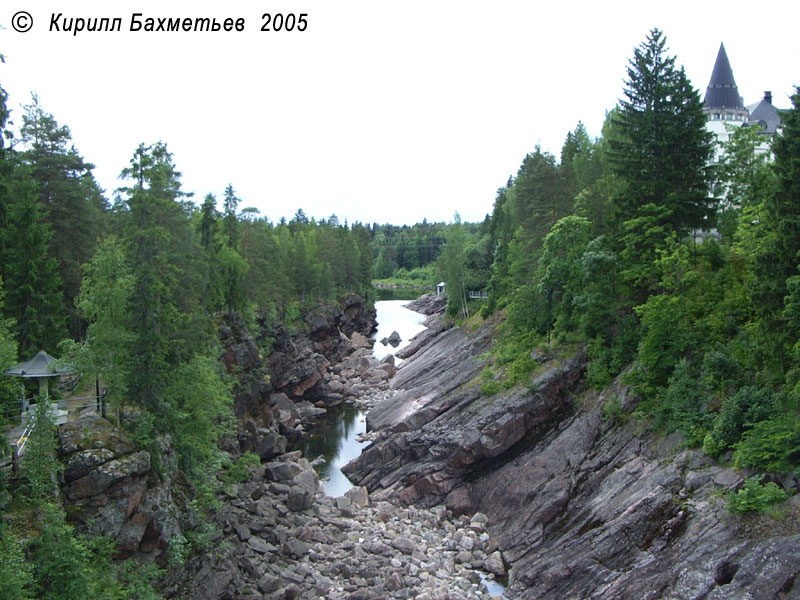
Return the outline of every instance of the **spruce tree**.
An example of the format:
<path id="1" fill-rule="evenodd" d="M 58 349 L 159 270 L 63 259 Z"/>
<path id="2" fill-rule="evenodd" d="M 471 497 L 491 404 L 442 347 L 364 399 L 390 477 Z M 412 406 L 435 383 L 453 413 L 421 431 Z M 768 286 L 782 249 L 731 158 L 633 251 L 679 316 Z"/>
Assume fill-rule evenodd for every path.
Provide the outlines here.
<path id="1" fill-rule="evenodd" d="M 24 107 L 25 111 L 22 118 L 21 136 L 25 150 L 19 154 L 23 161 L 29 165 L 32 178 L 36 181 L 43 219 L 53 233 L 51 240 L 51 254 L 59 263 L 59 274 L 63 284 L 63 312 L 69 316 L 70 334 L 75 337 L 80 337 L 83 328 L 74 306 L 74 300 L 80 288 L 80 268 L 92 255 L 96 241 L 103 227 L 106 202 L 91 173 L 93 166 L 85 161 L 71 144 L 71 134 L 69 128 L 58 124 L 52 114 L 47 113 L 40 104 L 38 97 L 34 94 L 32 103 Z"/>
<path id="2" fill-rule="evenodd" d="M 754 255 L 754 279 L 751 289 L 754 305 L 762 317 L 766 326 L 788 344 L 796 344 L 800 326 L 800 276 L 798 272 L 798 260 L 800 256 L 800 157 L 800 87 L 792 98 L 794 108 L 782 114 L 783 133 L 773 142 L 775 183 L 773 192 L 765 197 L 763 215 L 765 220 L 764 235 Z M 796 350 L 800 352 L 800 345 L 796 345 Z"/>
<path id="3" fill-rule="evenodd" d="M 5 305 L 6 315 L 15 321 L 14 328 L 21 355 L 31 355 L 41 349 L 53 350 L 66 333 L 61 287 L 57 261 L 51 256 L 50 243 L 52 234 L 48 224 L 44 222 L 36 185 L 30 175 L 30 170 L 24 165 L 18 165 L 7 179 L 6 223 L 0 232 L 2 239 L 0 261 L 6 293 Z"/>
<path id="4" fill-rule="evenodd" d="M 236 211 L 240 200 L 236 195 L 231 183 L 226 188 L 224 194 L 224 217 L 223 219 L 227 245 L 231 248 L 237 249 L 240 241 L 239 224 Z"/>
<path id="5" fill-rule="evenodd" d="M 131 401 L 143 409 L 142 434 L 146 438 L 151 435 L 155 426 L 162 428 L 168 425 L 164 418 L 168 409 L 163 398 L 163 390 L 173 369 L 187 349 L 185 336 L 187 316 L 182 310 L 182 296 L 192 297 L 191 290 L 181 286 L 180 254 L 186 250 L 176 248 L 173 241 L 189 223 L 179 201 L 184 195 L 180 189 L 180 173 L 176 170 L 165 144 L 158 143 L 152 146 L 139 145 L 129 168 L 122 171 L 122 177 L 133 181 L 133 186 L 121 189 L 127 196 L 125 207 L 129 210 L 126 240 L 130 255 L 129 260 L 134 277 L 130 299 L 130 329 L 134 335 L 130 360 L 130 378 L 126 385 Z"/>
<path id="6" fill-rule="evenodd" d="M 666 40 L 658 29 L 653 29 L 645 42 L 635 49 L 627 70 L 628 77 L 617 121 L 624 135 L 613 141 L 611 158 L 616 171 L 627 181 L 627 190 L 617 198 L 622 219 L 633 218 L 640 207 L 650 204 L 669 209 L 664 219 L 677 233 L 683 234 L 692 229 L 710 226 L 715 208 L 708 194 L 710 172 L 708 166 L 713 151 L 712 136 L 705 128 L 705 118 L 699 93 L 693 88 L 682 67 L 677 69 L 674 56 L 666 55 Z"/>

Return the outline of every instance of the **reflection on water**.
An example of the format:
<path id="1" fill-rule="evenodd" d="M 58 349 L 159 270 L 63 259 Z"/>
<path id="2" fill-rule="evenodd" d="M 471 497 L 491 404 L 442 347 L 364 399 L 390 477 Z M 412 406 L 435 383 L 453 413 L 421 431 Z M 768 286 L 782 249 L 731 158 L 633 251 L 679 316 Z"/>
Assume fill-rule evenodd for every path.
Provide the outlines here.
<path id="1" fill-rule="evenodd" d="M 398 331 L 402 341 L 395 347 L 378 342 L 373 345 L 373 354 L 379 360 L 389 354 L 393 354 L 408 345 L 413 337 L 425 329 L 423 321 L 428 317 L 405 308 L 410 300 L 389 300 L 376 302 L 376 308 L 378 325 L 375 340 L 381 340 L 390 336 L 393 331 Z"/>
<path id="2" fill-rule="evenodd" d="M 379 301 L 394 300 L 413 300 L 428 292 L 429 290 L 413 288 L 375 288 L 376 297 Z"/>
<path id="3" fill-rule="evenodd" d="M 357 436 L 366 431 L 366 421 L 364 413 L 351 404 L 343 404 L 327 409 L 327 413 L 318 419 L 306 438 L 291 447 L 291 450 L 300 450 L 310 462 L 320 456 L 324 456 L 325 462 L 316 468 L 320 476 L 324 480 L 328 495 L 336 497 L 342 495 L 353 486 L 340 469 L 360 454 L 364 445 L 356 440 Z M 403 340 L 396 348 L 375 343 L 372 351 L 378 360 L 406 346 L 414 335 L 425 329 L 421 322 L 427 317 L 404 308 L 409 300 L 376 301 L 377 322 L 378 320 L 377 339 L 388 338 L 393 331 L 397 331 Z"/>
<path id="4" fill-rule="evenodd" d="M 309 436 L 295 445 L 292 449 L 302 451 L 304 457 L 311 461 L 320 456 L 324 457 L 325 463 L 316 468 L 322 479 L 330 478 L 325 483 L 327 494 L 334 497 L 342 495 L 353 486 L 341 471 L 342 467 L 360 454 L 363 444 L 356 440 L 357 436 L 366 431 L 366 422 L 364 413 L 351 404 L 342 404 L 328 409 L 327 413 L 320 418 Z"/>

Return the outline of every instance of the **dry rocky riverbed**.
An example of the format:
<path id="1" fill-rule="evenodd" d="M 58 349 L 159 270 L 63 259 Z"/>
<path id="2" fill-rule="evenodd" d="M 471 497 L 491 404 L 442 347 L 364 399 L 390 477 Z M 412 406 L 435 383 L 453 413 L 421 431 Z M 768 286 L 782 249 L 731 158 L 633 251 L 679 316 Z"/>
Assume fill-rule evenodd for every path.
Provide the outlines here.
<path id="1" fill-rule="evenodd" d="M 340 498 L 327 497 L 308 461 L 295 452 L 253 470 L 252 480 L 229 487 L 229 498 L 215 516 L 221 531 L 214 543 L 214 551 L 189 563 L 168 591 L 169 596 L 187 598 L 350 599 L 380 599 L 389 598 L 427 600 L 490 599 L 477 568 L 501 577 L 506 573 L 502 559 L 486 529 L 488 521 L 483 513 L 455 518 L 442 507 L 423 510 L 410 506 L 401 508 L 387 502 L 372 503 L 365 488 L 354 488 Z"/>

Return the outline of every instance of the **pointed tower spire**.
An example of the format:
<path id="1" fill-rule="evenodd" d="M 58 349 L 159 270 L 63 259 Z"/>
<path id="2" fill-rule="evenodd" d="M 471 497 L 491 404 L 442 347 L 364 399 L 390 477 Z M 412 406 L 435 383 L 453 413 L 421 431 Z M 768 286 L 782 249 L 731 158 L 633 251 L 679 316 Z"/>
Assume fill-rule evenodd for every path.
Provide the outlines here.
<path id="1" fill-rule="evenodd" d="M 704 100 L 704 104 L 707 111 L 722 109 L 744 110 L 743 102 L 739 93 L 723 43 L 721 43 L 718 54 Z"/>
<path id="2" fill-rule="evenodd" d="M 715 135 L 718 142 L 726 142 L 730 136 L 730 126 L 742 126 L 748 120 L 748 110 L 745 108 L 737 87 L 729 61 L 723 44 L 721 43 L 705 97 L 703 110 L 707 117 L 706 129 Z M 718 149 L 716 158 L 719 158 L 720 149 Z"/>

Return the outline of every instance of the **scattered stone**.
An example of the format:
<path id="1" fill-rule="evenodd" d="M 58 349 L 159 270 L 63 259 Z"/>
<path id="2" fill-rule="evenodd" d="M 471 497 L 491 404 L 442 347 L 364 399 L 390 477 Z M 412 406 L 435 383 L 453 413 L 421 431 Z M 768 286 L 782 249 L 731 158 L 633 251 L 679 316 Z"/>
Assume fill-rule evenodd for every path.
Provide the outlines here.
<path id="1" fill-rule="evenodd" d="M 489 572 L 493 574 L 497 577 L 503 577 L 506 573 L 505 565 L 503 561 L 500 551 L 496 551 L 491 553 L 484 562 L 484 568 Z"/>
<path id="2" fill-rule="evenodd" d="M 345 495 L 353 506 L 357 508 L 364 508 L 370 505 L 369 496 L 367 488 L 360 486 L 352 488 L 345 493 Z"/>
<path id="3" fill-rule="evenodd" d="M 406 537 L 396 537 L 391 542 L 391 546 L 396 549 L 406 554 L 411 554 L 414 550 L 416 546 L 412 540 Z"/>
<path id="4" fill-rule="evenodd" d="M 363 348 L 367 348 L 371 345 L 368 339 L 357 331 L 351 335 L 350 340 L 351 345 L 355 349 Z"/>

